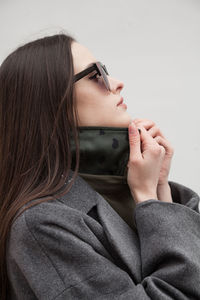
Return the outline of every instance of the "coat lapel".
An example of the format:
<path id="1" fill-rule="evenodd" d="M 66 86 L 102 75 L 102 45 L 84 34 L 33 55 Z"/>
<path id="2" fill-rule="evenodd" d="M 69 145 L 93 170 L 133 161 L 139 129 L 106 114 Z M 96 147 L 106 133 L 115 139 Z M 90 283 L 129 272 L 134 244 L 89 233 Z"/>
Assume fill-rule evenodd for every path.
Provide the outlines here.
<path id="1" fill-rule="evenodd" d="M 140 249 L 139 240 L 136 232 L 133 231 L 130 227 L 118 214 L 102 196 L 97 192 L 82 178 L 78 176 L 75 181 L 69 192 L 61 198 L 66 204 L 72 208 L 77 209 L 87 214 L 90 210 L 96 206 L 97 208 L 98 217 L 104 230 L 107 239 L 109 243 L 110 251 L 115 259 L 117 264 L 127 272 L 135 282 L 141 282 L 141 268 Z"/>
<path id="2" fill-rule="evenodd" d="M 97 205 L 97 211 L 102 225 L 105 233 L 110 244 L 112 253 L 118 262 L 119 265 L 128 272 L 130 276 L 134 279 L 135 282 L 141 282 L 141 267 L 140 248 L 139 241 L 137 233 L 130 228 L 130 227 L 119 215 L 102 196 L 98 194 L 99 201 Z"/>

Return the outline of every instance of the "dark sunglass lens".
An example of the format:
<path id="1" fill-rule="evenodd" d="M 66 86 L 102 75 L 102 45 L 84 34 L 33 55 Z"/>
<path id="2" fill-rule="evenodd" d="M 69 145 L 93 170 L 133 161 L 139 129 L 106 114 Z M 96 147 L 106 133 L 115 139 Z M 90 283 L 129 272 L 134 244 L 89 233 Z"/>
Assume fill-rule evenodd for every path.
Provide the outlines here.
<path id="1" fill-rule="evenodd" d="M 105 65 L 102 65 L 102 67 L 106 74 L 109 75 L 107 69 Z"/>
<path id="2" fill-rule="evenodd" d="M 108 90 L 110 90 L 110 87 L 107 75 L 104 73 L 104 77 L 103 75 L 105 85 Z"/>
<path id="3" fill-rule="evenodd" d="M 109 75 L 105 66 L 106 65 L 104 65 L 101 63 L 100 63 L 102 75 L 103 79 L 106 89 L 110 90 L 110 85 L 108 80 L 107 75 Z"/>

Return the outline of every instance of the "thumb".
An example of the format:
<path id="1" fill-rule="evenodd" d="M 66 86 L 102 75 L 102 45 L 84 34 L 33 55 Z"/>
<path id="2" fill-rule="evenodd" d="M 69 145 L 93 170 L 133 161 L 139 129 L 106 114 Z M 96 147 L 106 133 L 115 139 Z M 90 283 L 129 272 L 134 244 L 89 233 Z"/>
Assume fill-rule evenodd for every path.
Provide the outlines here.
<path id="1" fill-rule="evenodd" d="M 130 154 L 130 159 L 133 158 L 140 159 L 142 156 L 141 152 L 140 139 L 139 129 L 138 129 L 133 121 L 129 124 L 129 136 Z"/>

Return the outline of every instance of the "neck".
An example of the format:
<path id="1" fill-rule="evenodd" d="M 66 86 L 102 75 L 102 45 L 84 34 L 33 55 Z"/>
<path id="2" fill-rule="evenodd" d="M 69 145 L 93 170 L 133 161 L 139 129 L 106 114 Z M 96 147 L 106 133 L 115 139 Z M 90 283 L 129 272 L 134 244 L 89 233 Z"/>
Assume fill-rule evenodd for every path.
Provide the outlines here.
<path id="1" fill-rule="evenodd" d="M 98 175 L 107 175 L 126 176 L 127 172 L 127 165 L 129 158 L 129 145 L 128 128 L 126 127 L 85 126 L 80 126 L 78 129 L 79 134 L 80 156 L 79 172 L 84 173 Z M 76 160 L 76 151 L 74 139 L 71 136 L 72 167 L 71 168 L 74 172 Z"/>

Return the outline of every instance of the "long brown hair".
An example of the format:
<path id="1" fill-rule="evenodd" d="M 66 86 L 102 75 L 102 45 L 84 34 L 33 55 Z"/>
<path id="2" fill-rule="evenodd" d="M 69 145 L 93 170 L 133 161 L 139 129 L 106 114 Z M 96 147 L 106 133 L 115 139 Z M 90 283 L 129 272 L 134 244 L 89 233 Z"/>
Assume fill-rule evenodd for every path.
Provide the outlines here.
<path id="1" fill-rule="evenodd" d="M 48 200 L 68 192 L 77 176 L 79 163 L 78 118 L 74 94 L 73 81 L 74 71 L 71 44 L 75 40 L 72 36 L 62 33 L 37 39 L 19 47 L 5 59 L 0 67 L 0 288 L 1 300 L 7 299 L 7 294 L 9 283 L 6 267 L 6 244 L 11 226 L 16 217 L 29 207 Z M 75 139 L 76 149 L 76 165 L 71 182 L 62 189 L 70 171 L 71 165 L 70 138 L 72 132 Z"/>

